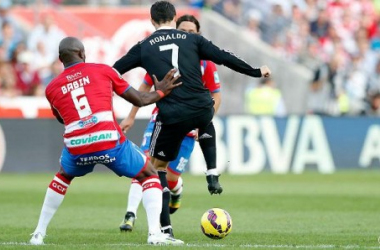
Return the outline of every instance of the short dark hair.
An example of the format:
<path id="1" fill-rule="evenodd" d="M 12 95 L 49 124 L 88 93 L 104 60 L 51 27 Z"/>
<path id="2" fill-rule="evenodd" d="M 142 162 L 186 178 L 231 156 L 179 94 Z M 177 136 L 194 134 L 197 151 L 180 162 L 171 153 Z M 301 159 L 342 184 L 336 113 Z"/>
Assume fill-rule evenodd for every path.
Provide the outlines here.
<path id="1" fill-rule="evenodd" d="M 156 1 L 151 7 L 150 12 L 152 20 L 158 24 L 159 24 L 167 22 L 172 21 L 176 15 L 176 11 L 174 5 L 167 1 Z"/>
<path id="2" fill-rule="evenodd" d="M 177 19 L 176 25 L 177 29 L 179 27 L 181 23 L 186 21 L 194 23 L 196 26 L 197 32 L 201 31 L 200 30 L 200 24 L 198 20 L 192 15 L 185 15 L 181 16 L 181 17 Z"/>

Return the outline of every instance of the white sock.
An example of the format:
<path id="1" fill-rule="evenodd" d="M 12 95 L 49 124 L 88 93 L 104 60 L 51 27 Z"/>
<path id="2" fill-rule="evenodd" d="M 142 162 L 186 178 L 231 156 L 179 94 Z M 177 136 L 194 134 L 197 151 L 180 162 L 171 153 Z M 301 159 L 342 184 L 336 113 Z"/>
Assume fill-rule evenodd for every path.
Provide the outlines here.
<path id="1" fill-rule="evenodd" d="M 215 168 L 213 169 L 207 170 L 206 174 L 207 176 L 210 175 L 219 175 L 217 169 Z"/>
<path id="2" fill-rule="evenodd" d="M 168 181 L 168 185 L 172 195 L 180 195 L 182 193 L 183 189 L 183 180 L 181 176 L 180 175 L 177 181 Z"/>
<path id="3" fill-rule="evenodd" d="M 57 173 L 51 182 L 47 190 L 39 219 L 38 224 L 34 232 L 35 233 L 40 233 L 44 236 L 46 235 L 46 231 L 49 223 L 54 215 L 61 204 L 64 198 L 66 191 L 70 184 L 70 181 L 69 181 L 58 173 Z"/>
<path id="4" fill-rule="evenodd" d="M 143 189 L 141 185 L 136 179 L 132 179 L 132 181 L 129 192 L 127 208 L 127 212 L 133 212 L 137 218 L 137 210 L 142 199 L 143 195 Z"/>
<path id="5" fill-rule="evenodd" d="M 151 176 L 145 180 L 142 184 L 143 190 L 143 204 L 145 208 L 147 215 L 149 234 L 155 234 L 161 232 L 160 227 L 160 216 L 162 208 L 162 187 L 159 180 L 158 176 Z"/>

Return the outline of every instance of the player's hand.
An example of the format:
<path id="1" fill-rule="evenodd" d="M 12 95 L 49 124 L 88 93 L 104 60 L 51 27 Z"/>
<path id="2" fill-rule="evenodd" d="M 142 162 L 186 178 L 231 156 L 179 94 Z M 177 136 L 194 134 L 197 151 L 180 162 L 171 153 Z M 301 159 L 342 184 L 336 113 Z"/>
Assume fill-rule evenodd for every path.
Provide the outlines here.
<path id="1" fill-rule="evenodd" d="M 165 96 L 170 93 L 172 89 L 181 85 L 182 83 L 183 82 L 176 83 L 176 82 L 180 76 L 178 73 L 175 77 L 175 73 L 179 70 L 177 69 L 171 69 L 165 76 L 161 81 L 158 81 L 155 75 L 153 75 L 154 85 L 155 83 L 156 90 L 161 90 L 165 95 Z"/>
<path id="2" fill-rule="evenodd" d="M 265 66 L 260 67 L 260 72 L 261 70 L 262 77 L 269 77 L 271 74 L 271 72 L 268 66 L 264 65 Z"/>
<path id="3" fill-rule="evenodd" d="M 134 119 L 133 119 L 129 117 L 128 117 L 124 119 L 123 119 L 121 123 L 120 122 L 120 127 L 124 133 L 127 133 L 130 128 L 134 125 Z"/>

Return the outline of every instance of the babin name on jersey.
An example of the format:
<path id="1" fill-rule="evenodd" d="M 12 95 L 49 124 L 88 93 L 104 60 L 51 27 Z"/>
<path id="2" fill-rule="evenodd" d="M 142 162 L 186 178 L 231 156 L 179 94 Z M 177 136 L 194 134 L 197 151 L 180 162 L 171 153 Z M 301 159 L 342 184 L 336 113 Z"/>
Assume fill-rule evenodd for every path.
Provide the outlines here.
<path id="1" fill-rule="evenodd" d="M 72 91 L 73 90 L 77 89 L 84 86 L 85 85 L 90 84 L 90 80 L 88 76 L 86 76 L 79 79 L 69 83 L 64 86 L 61 87 L 61 90 L 63 94 L 65 94 Z"/>

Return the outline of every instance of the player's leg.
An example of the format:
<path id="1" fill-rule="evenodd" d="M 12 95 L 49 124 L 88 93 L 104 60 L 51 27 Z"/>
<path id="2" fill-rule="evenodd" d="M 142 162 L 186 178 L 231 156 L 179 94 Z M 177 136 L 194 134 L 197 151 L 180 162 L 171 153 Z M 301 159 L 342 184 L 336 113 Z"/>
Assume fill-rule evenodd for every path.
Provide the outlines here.
<path id="1" fill-rule="evenodd" d="M 134 225 L 137 218 L 137 210 L 142 199 L 143 194 L 143 190 L 140 182 L 134 178 L 132 178 L 128 196 L 128 202 L 127 206 L 126 213 L 122 222 L 119 227 L 120 230 L 123 231 L 129 232 L 133 230 Z"/>
<path id="2" fill-rule="evenodd" d="M 193 136 L 186 136 L 182 142 L 177 158 L 169 163 L 167 170 L 167 176 L 168 186 L 171 192 L 171 196 L 169 204 L 170 214 L 172 214 L 177 211 L 181 204 L 181 200 L 183 188 L 183 181 L 181 175 L 185 169 L 190 157 L 193 150 L 194 149 L 195 139 Z"/>
<path id="3" fill-rule="evenodd" d="M 79 169 L 76 165 L 74 159 L 67 149 L 63 149 L 61 159 L 61 167 L 59 171 L 54 177 L 50 183 L 47 189 L 41 211 L 37 226 L 32 234 L 32 238 L 30 239 L 30 243 L 34 245 L 40 245 L 44 244 L 43 239 L 45 237 L 47 228 L 51 220 L 61 204 L 65 196 L 67 190 L 72 180 L 77 176 L 82 176 L 92 171 L 94 167 L 93 165 L 83 166 Z"/>
<path id="4" fill-rule="evenodd" d="M 159 117 L 157 117 L 150 147 L 150 154 L 152 157 L 152 162 L 154 166 L 158 173 L 161 183 L 163 190 L 163 201 L 161 215 L 161 228 L 163 232 L 173 235 L 173 230 L 171 225 L 169 204 L 170 200 L 170 192 L 167 181 L 166 176 L 167 172 L 166 172 L 168 163 L 176 158 L 178 154 L 182 141 L 186 135 L 192 128 L 189 128 L 187 123 L 185 122 L 167 125 L 162 123 L 159 119 Z"/>
<path id="5" fill-rule="evenodd" d="M 199 128 L 199 132 L 198 137 L 199 143 L 206 162 L 207 168 L 206 179 L 208 183 L 208 189 L 211 194 L 218 194 L 222 193 L 223 189 L 219 183 L 219 175 L 216 166 L 217 157 L 216 156 L 216 140 L 214 124 L 211 121 L 208 125 L 202 128 Z"/>
<path id="6" fill-rule="evenodd" d="M 183 244 L 183 241 L 177 240 L 161 233 L 160 224 L 160 214 L 162 206 L 162 186 L 160 185 L 160 181 L 157 175 L 157 172 L 149 160 L 144 154 L 139 147 L 138 147 L 130 141 L 126 141 L 120 145 L 118 152 L 115 154 L 113 152 L 109 152 L 110 155 L 115 155 L 115 156 L 116 162 L 106 165 L 113 171 L 120 176 L 133 177 L 140 182 L 143 190 L 143 196 L 142 200 L 147 216 L 149 234 L 148 243 L 153 244 Z"/>
<path id="7" fill-rule="evenodd" d="M 132 231 L 137 217 L 137 211 L 140 203 L 142 199 L 143 191 L 140 182 L 133 178 L 131 182 L 131 185 L 129 190 L 127 206 L 126 213 L 122 222 L 119 227 L 121 231 Z M 146 155 L 148 155 L 151 138 L 154 126 L 154 122 L 149 122 L 144 132 L 142 143 L 140 148 L 144 151 Z"/>

